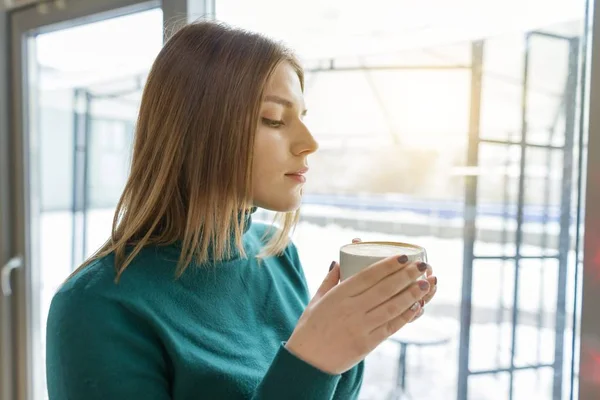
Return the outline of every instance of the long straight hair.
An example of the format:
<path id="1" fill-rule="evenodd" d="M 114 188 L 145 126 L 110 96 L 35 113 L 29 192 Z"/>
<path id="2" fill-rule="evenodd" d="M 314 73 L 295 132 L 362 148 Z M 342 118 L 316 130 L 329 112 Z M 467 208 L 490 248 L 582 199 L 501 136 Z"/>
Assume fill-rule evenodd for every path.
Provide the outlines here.
<path id="1" fill-rule="evenodd" d="M 143 93 L 135 133 L 131 170 L 114 216 L 111 237 L 96 253 L 74 272 L 72 276 L 93 261 L 111 254 L 115 255 L 116 281 L 145 246 L 181 243 L 181 253 L 177 270 L 178 277 L 194 261 L 200 264 L 225 260 L 235 248 L 245 257 L 242 241 L 246 218 L 251 206 L 253 147 L 265 85 L 280 62 L 289 62 L 297 73 L 304 91 L 304 77 L 302 69 L 293 54 L 284 46 L 258 34 L 228 27 L 221 23 L 203 21 L 184 26 L 172 35 L 158 55 L 150 71 Z M 272 255 L 282 252 L 288 243 L 289 234 L 297 222 L 299 214 L 295 211 L 276 215 L 282 225 L 272 236 L 261 254 Z"/>

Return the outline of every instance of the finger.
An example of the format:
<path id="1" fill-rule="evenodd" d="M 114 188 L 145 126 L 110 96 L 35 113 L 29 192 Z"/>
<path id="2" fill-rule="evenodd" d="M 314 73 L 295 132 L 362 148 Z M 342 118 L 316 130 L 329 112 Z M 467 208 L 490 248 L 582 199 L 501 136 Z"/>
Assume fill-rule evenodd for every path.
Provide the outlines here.
<path id="1" fill-rule="evenodd" d="M 400 256 L 389 257 L 375 263 L 346 280 L 349 296 L 355 296 L 361 294 L 389 276 L 403 269 L 408 266 L 408 258 L 405 254 Z M 411 270 L 411 281 L 416 279 L 419 276 L 425 272 L 427 264 L 419 261 L 420 269 L 416 277 L 412 277 L 414 270 Z M 403 289 L 401 287 L 397 292 Z"/>
<path id="2" fill-rule="evenodd" d="M 366 313 L 366 324 L 370 327 L 379 327 L 395 319 L 399 316 L 404 314 L 408 309 L 417 307 L 421 309 L 422 305 L 420 301 L 429 289 L 429 284 L 425 281 L 421 281 L 417 282 L 413 282 L 411 286 L 406 290 L 400 293 Z"/>
<path id="3" fill-rule="evenodd" d="M 363 241 L 359 238 L 354 238 L 353 240 L 352 238 L 352 243 L 359 243 Z"/>
<path id="4" fill-rule="evenodd" d="M 429 277 L 433 274 L 433 271 L 431 266 L 429 264 L 426 272 L 426 276 Z"/>
<path id="5" fill-rule="evenodd" d="M 429 303 L 435 295 L 437 291 L 437 288 L 436 281 L 435 277 L 432 277 L 427 280 L 430 284 L 430 289 L 428 293 L 423 297 L 423 300 L 425 304 Z"/>
<path id="6" fill-rule="evenodd" d="M 425 309 L 421 307 L 420 309 L 411 321 L 410 321 L 411 323 L 415 321 L 419 318 L 424 314 Z"/>
<path id="7" fill-rule="evenodd" d="M 411 307 L 398 316 L 392 319 L 380 326 L 374 329 L 370 334 L 370 338 L 373 342 L 378 344 L 382 342 L 394 334 L 407 324 L 414 319 L 416 315 L 420 312 L 421 308 L 420 304 L 416 301 Z"/>
<path id="8" fill-rule="evenodd" d="M 331 265 L 328 273 L 311 301 L 311 303 L 318 300 L 324 296 L 328 292 L 338 284 L 340 279 L 340 273 L 339 264 L 334 261 Z"/>
<path id="9" fill-rule="evenodd" d="M 427 267 L 422 262 L 408 263 L 408 266 L 393 274 L 388 276 L 356 297 L 360 297 L 358 307 L 366 310 L 370 310 L 382 304 L 398 294 L 414 283 Z M 429 288 L 429 282 L 422 280 L 427 286 L 427 291 Z M 420 295 L 419 299 L 423 297 L 424 293 Z"/>

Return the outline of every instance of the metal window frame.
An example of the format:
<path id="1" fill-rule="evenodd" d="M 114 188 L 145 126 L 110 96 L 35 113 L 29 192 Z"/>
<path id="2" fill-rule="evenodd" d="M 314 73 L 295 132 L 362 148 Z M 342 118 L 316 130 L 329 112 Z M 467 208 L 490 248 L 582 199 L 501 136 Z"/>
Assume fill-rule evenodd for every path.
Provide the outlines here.
<path id="1" fill-rule="evenodd" d="M 596 111 L 600 108 L 600 38 L 600 2 L 594 1 L 592 5 L 592 24 L 590 36 L 591 44 L 589 79 L 589 107 L 587 111 L 588 133 L 586 178 L 585 187 L 585 206 L 583 252 L 582 292 L 581 301 L 581 322 L 579 334 L 580 341 L 579 360 L 579 400 L 590 400 L 600 398 L 600 319 L 598 315 L 598 304 L 600 304 L 600 112 Z"/>
<path id="2" fill-rule="evenodd" d="M 0 376 L 1 400 L 38 400 L 44 397 L 39 391 L 41 379 L 34 366 L 37 338 L 32 337 L 35 333 L 31 326 L 39 315 L 39 294 L 31 288 L 37 286 L 39 273 L 31 262 L 31 229 L 35 229 L 29 210 L 29 168 L 27 122 L 22 117 L 26 112 L 27 96 L 25 83 L 28 64 L 26 51 L 25 34 L 38 34 L 146 10 L 161 6 L 165 21 L 173 15 L 186 16 L 186 20 L 193 19 L 194 14 L 214 15 L 214 0 L 80 0 L 67 3 L 67 7 L 63 9 L 50 7 L 46 13 L 38 12 L 34 3 L 26 3 L 21 7 L 8 10 L 0 8 L 0 214 L 0 267 L 16 254 L 22 254 L 24 267 L 13 273 L 11 281 L 14 292 L 12 299 L 0 298 L 0 312 L 5 333 L 0 332 L 0 357 L 2 369 Z"/>
<path id="3" fill-rule="evenodd" d="M 518 197 L 515 216 L 507 212 L 509 203 L 505 186 L 504 204 L 505 208 L 504 223 L 508 220 L 516 223 L 515 238 L 507 241 L 505 224 L 503 244 L 515 243 L 514 255 L 476 255 L 473 247 L 478 238 L 476 234 L 478 200 L 477 189 L 479 179 L 476 175 L 467 177 L 465 203 L 464 259 L 461 313 L 461 321 L 457 399 L 468 399 L 469 376 L 509 373 L 509 400 L 514 397 L 514 372 L 529 369 L 553 368 L 553 399 L 561 399 L 563 394 L 564 354 L 565 350 L 566 304 L 570 244 L 570 232 L 574 219 L 572 213 L 573 172 L 581 170 L 574 169 L 576 134 L 576 122 L 582 115 L 576 115 L 576 97 L 579 92 L 578 79 L 580 68 L 579 61 L 586 59 L 579 56 L 580 40 L 578 36 L 562 36 L 542 31 L 531 31 L 524 35 L 524 52 L 521 115 L 521 136 L 519 140 L 498 140 L 481 139 L 479 129 L 479 121 L 481 81 L 482 48 L 473 47 L 474 63 L 472 85 L 471 120 L 468 153 L 468 166 L 478 166 L 479 144 L 491 144 L 499 148 L 513 146 L 520 148 L 519 164 Z M 469 366 L 470 348 L 472 278 L 476 260 L 512 260 L 514 271 L 511 320 L 510 366 L 479 370 L 471 370 Z M 525 366 L 515 366 L 517 328 L 520 314 L 519 295 L 521 260 L 542 260 L 555 259 L 558 263 L 558 283 L 555 316 L 555 343 L 554 360 L 551 364 L 538 362 Z M 534 38 L 551 40 L 566 45 L 568 50 L 567 73 L 562 100 L 556 114 L 564 113 L 564 144 L 559 146 L 531 144 L 527 138 L 528 128 L 527 124 L 529 63 L 532 50 L 531 42 Z M 557 254 L 545 254 L 525 256 L 521 253 L 523 234 L 527 157 L 528 150 L 533 148 L 545 151 L 547 164 L 551 162 L 553 153 L 562 155 L 563 164 L 560 191 L 560 229 Z M 545 190 L 550 190 L 550 182 L 548 174 L 545 179 Z M 544 208 L 547 220 L 550 202 L 546 202 Z M 547 249 L 547 237 L 543 236 L 543 243 L 544 253 Z M 550 138 L 554 136 L 556 124 L 550 133 Z M 503 320 L 499 311 L 498 324 Z M 539 318 L 538 329 L 543 321 Z"/>
<path id="4" fill-rule="evenodd" d="M 9 48 L 7 39 L 2 39 L 8 37 L 8 13 L 0 9 L 0 269 L 14 255 L 11 231 L 12 229 L 10 191 L 12 184 L 9 169 L 10 140 L 9 135 L 9 106 L 8 102 L 9 92 L 9 69 L 8 54 Z M 12 332 L 10 328 L 12 313 L 11 299 L 0 290 L 0 399 L 12 399 L 14 391 L 12 368 Z"/>

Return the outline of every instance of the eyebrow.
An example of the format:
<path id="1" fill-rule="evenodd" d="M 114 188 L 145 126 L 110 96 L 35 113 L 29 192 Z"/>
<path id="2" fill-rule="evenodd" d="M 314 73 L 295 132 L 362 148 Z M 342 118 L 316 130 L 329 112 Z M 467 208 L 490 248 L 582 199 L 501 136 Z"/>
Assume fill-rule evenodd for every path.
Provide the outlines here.
<path id="1" fill-rule="evenodd" d="M 271 95 L 267 95 L 264 99 L 265 102 L 270 102 L 278 104 L 283 106 L 287 108 L 294 108 L 294 104 L 290 101 L 286 99 L 279 96 Z M 307 114 L 307 110 L 305 108 L 302 112 L 302 116 Z"/>

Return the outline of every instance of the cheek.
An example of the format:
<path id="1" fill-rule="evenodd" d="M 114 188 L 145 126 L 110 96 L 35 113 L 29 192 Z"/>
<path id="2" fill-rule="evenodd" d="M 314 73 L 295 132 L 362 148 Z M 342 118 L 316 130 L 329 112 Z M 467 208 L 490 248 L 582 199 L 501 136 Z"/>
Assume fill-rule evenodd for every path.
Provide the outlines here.
<path id="1" fill-rule="evenodd" d="M 271 163 L 272 157 L 269 153 L 268 147 L 264 142 L 264 140 L 257 139 L 254 146 L 253 167 L 253 177 L 257 179 L 264 176 L 268 173 L 269 167 Z"/>
<path id="2" fill-rule="evenodd" d="M 266 174 L 270 175 L 278 171 L 282 168 L 285 161 L 289 145 L 285 139 L 279 132 L 263 128 L 259 128 L 256 135 L 254 149 L 253 175 L 260 178 L 260 174 Z"/>
<path id="3" fill-rule="evenodd" d="M 269 132 L 264 132 L 262 129 L 258 129 L 256 136 L 254 147 L 254 152 L 252 168 L 253 188 L 254 195 L 260 194 L 265 186 L 268 186 L 273 177 L 274 164 L 276 164 L 276 156 L 273 151 L 273 145 L 272 141 L 269 137 Z"/>

